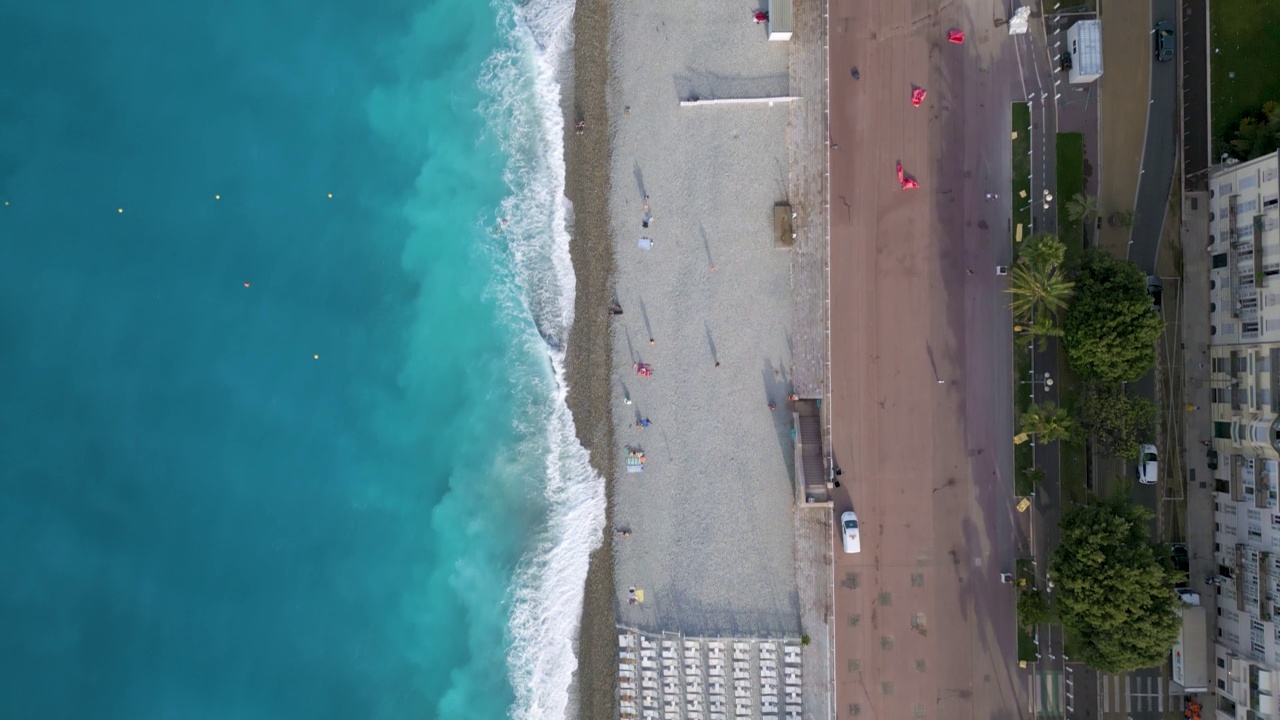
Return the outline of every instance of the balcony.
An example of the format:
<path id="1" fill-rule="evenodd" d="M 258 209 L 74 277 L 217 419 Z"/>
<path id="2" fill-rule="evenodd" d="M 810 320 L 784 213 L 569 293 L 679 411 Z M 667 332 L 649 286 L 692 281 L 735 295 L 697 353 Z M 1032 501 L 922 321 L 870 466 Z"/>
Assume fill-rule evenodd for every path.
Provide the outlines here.
<path id="1" fill-rule="evenodd" d="M 1273 612 L 1273 605 L 1270 593 L 1271 552 L 1263 551 L 1260 555 L 1258 572 L 1259 580 L 1259 611 L 1260 619 L 1264 621 L 1271 621 Z"/>
<path id="2" fill-rule="evenodd" d="M 1270 408 L 1273 414 L 1280 416 L 1280 348 L 1271 348 L 1269 356 L 1270 357 L 1269 368 Z"/>
<path id="3" fill-rule="evenodd" d="M 1245 585 L 1245 579 L 1244 564 L 1247 553 L 1247 545 L 1238 542 L 1235 546 L 1235 551 L 1233 565 L 1233 574 L 1235 583 L 1236 605 L 1237 611 L 1242 613 L 1246 611 Z"/>
<path id="4" fill-rule="evenodd" d="M 1265 285 L 1265 275 L 1263 265 L 1263 234 L 1265 230 L 1265 215 L 1255 215 L 1252 222 L 1253 230 L 1253 270 L 1257 289 L 1262 289 Z"/>

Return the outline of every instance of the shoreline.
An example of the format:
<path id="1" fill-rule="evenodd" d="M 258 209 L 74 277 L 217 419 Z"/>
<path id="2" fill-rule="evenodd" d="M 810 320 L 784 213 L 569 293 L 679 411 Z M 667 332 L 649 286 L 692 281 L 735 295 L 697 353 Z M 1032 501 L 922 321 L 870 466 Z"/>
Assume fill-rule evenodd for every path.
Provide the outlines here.
<path id="1" fill-rule="evenodd" d="M 612 0 L 577 0 L 573 21 L 573 86 L 565 104 L 565 194 L 574 206 L 570 248 L 576 280 L 575 317 L 566 351 L 567 404 L 573 416 L 578 438 L 590 455 L 592 467 L 606 480 L 606 522 L 602 544 L 591 556 L 577 641 L 577 664 L 571 705 L 580 719 L 614 717 L 616 673 L 611 670 L 617 657 L 613 638 L 617 620 L 613 597 L 614 579 L 612 542 L 614 431 L 611 415 L 611 356 L 610 318 L 606 310 L 613 296 L 614 255 L 609 216 L 611 150 L 606 98 L 610 63 L 608 50 L 611 28 Z M 584 134 L 578 135 L 573 126 L 580 117 L 588 121 Z"/>

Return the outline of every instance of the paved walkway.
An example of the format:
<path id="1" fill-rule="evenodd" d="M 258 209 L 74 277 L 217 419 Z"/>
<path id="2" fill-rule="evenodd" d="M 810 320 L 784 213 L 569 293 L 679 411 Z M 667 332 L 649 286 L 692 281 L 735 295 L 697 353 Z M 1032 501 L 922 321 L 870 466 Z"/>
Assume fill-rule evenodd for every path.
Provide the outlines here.
<path id="1" fill-rule="evenodd" d="M 789 199 L 794 213 L 793 230 L 797 235 L 791 254 L 792 335 L 791 339 L 792 381 L 794 392 L 805 398 L 826 398 L 827 305 L 826 301 L 828 242 L 826 119 L 826 3 L 821 0 L 797 0 L 793 14 L 795 35 L 790 48 L 789 77 L 791 92 L 802 99 L 791 104 L 787 135 L 790 150 Z"/>
<path id="2" fill-rule="evenodd" d="M 1183 363 L 1185 403 L 1193 407 L 1192 411 L 1184 413 L 1185 428 L 1186 508 L 1185 541 L 1190 559 L 1190 578 L 1200 578 L 1217 573 L 1213 547 L 1214 505 L 1214 474 L 1208 467 L 1206 449 L 1202 442 L 1211 439 L 1209 338 L 1207 310 L 1209 302 L 1209 254 L 1207 250 L 1209 200 L 1207 192 L 1185 194 L 1181 242 L 1184 252 L 1184 283 L 1181 310 L 1184 345 Z M 1216 617 L 1216 593 L 1201 593 L 1205 613 L 1211 620 Z M 1213 643 L 1213 622 L 1209 622 L 1206 629 L 1209 634 L 1207 667 L 1214 668 Z"/>
<path id="3" fill-rule="evenodd" d="M 1099 5 L 1103 38 L 1104 74 L 1098 82 L 1101 119 L 1101 181 L 1099 199 L 1100 214 L 1103 219 L 1099 248 L 1118 257 L 1126 257 L 1130 232 L 1128 228 L 1112 228 L 1106 220 L 1113 212 L 1134 210 L 1147 123 L 1151 62 L 1151 9 L 1149 3 L 1130 0 L 1100 0 Z"/>
<path id="4" fill-rule="evenodd" d="M 1013 588 L 1000 582 L 998 573 L 1013 571 L 1017 529 L 1012 499 L 1010 326 L 1004 285 L 994 266 L 1008 262 L 1009 199 L 985 200 L 991 188 L 1009 187 L 1009 101 L 1025 97 L 1018 81 L 1017 57 L 1006 28 L 992 24 L 989 1 L 876 0 L 831 5 L 831 135 L 840 148 L 831 151 L 831 289 L 833 449 L 843 470 L 843 487 L 835 492 L 836 513 L 852 507 L 860 516 L 862 552 L 836 555 L 837 710 L 840 717 L 911 718 L 1026 717 L 1029 712 L 1027 673 L 1017 669 Z M 908 101 L 912 83 L 929 90 L 924 107 L 913 108 Z M 898 162 L 921 186 L 904 192 L 896 176 Z M 967 31 L 963 46 L 945 41 L 950 27 Z M 861 81 L 850 78 L 850 67 L 859 66 Z"/>

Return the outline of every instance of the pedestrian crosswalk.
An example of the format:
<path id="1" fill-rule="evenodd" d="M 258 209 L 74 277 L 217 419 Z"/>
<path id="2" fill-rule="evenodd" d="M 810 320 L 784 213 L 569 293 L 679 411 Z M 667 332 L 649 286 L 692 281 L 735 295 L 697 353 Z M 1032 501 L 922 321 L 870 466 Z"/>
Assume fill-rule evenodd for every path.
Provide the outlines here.
<path id="1" fill-rule="evenodd" d="M 1028 678 L 1031 685 L 1030 692 L 1036 717 L 1060 716 L 1064 714 L 1064 702 L 1065 688 L 1063 672 L 1051 670 L 1038 670 Z"/>
<path id="2" fill-rule="evenodd" d="M 1115 675 L 1099 674 L 1100 705 L 1102 713 L 1124 713 L 1128 715 L 1138 713 L 1162 713 L 1167 708 L 1177 709 L 1181 707 L 1180 702 L 1171 699 L 1169 683 L 1160 674 L 1143 674 Z"/>

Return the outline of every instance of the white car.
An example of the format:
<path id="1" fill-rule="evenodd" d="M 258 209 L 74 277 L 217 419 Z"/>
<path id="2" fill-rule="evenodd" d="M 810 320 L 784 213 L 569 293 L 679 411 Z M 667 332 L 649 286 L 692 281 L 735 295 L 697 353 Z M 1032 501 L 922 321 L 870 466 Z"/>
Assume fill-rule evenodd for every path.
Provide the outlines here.
<path id="1" fill-rule="evenodd" d="M 1157 450 L 1155 446 L 1150 444 L 1141 445 L 1140 452 L 1140 456 L 1137 466 L 1137 473 L 1138 481 L 1143 484 L 1156 484 L 1158 477 L 1158 461 Z"/>
<path id="2" fill-rule="evenodd" d="M 844 552 L 851 554 L 860 552 L 860 541 L 857 516 L 853 511 L 846 511 L 841 515 L 842 537 L 842 544 Z"/>

